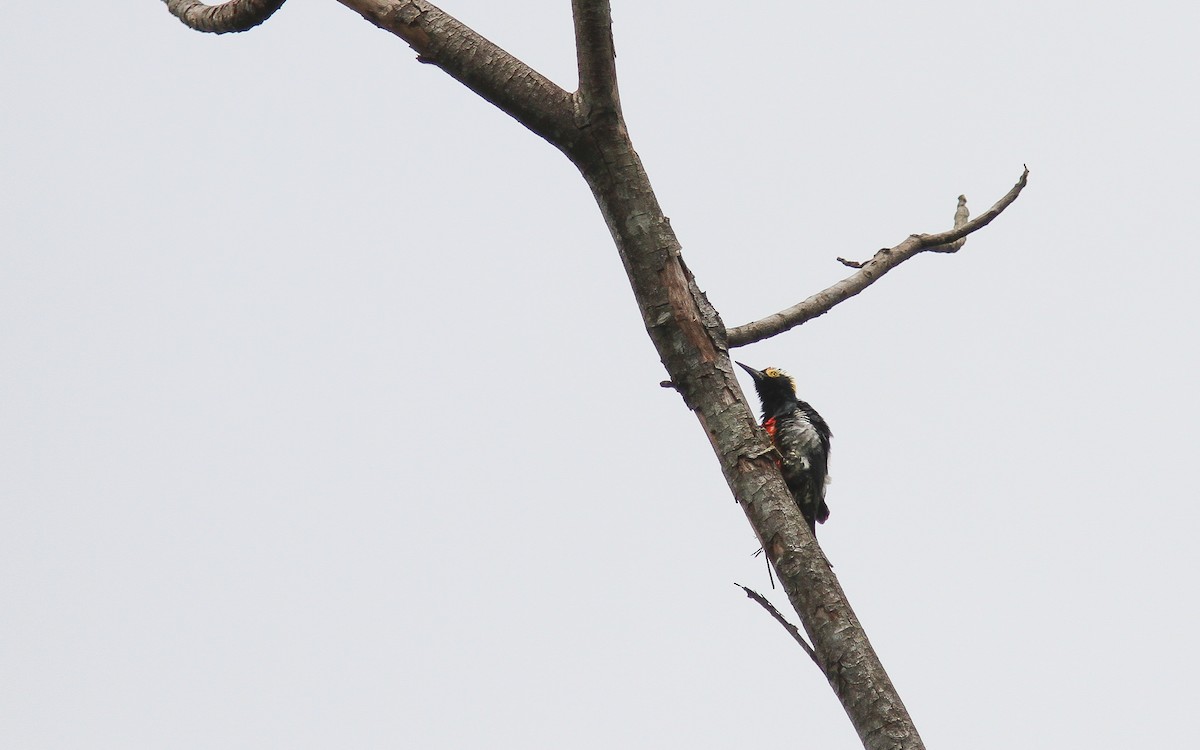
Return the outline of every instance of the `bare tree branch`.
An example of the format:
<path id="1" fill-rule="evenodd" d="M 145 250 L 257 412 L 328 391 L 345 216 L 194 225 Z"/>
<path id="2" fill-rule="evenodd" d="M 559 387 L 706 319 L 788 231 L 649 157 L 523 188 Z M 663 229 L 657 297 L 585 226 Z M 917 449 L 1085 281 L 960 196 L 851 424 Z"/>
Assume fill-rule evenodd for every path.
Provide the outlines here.
<path id="1" fill-rule="evenodd" d="M 198 0 L 163 0 L 171 13 L 189 27 L 197 31 L 220 34 L 246 31 L 262 23 L 279 9 L 286 0 L 231 0 L 223 4 L 213 5 L 206 4 Z"/>
<path id="2" fill-rule="evenodd" d="M 914 724 L 776 466 L 770 446 L 735 378 L 721 319 L 684 263 L 678 238 L 665 217 L 624 126 L 587 129 L 576 148 L 568 153 L 592 190 L 616 244 L 648 332 L 669 375 L 670 383 L 697 417 L 716 454 L 728 484 L 754 530 L 808 636 L 820 666 L 867 750 L 922 750 L 923 744 Z"/>
<path id="3" fill-rule="evenodd" d="M 616 244 L 649 335 L 671 380 L 667 381 L 696 415 L 711 443 L 730 488 L 750 522 L 809 638 L 812 656 L 832 686 L 867 750 L 920 750 L 924 747 L 913 723 L 773 460 L 771 447 L 736 381 L 727 346 L 758 340 L 804 321 L 788 322 L 753 339 L 756 324 L 729 333 L 684 262 L 678 239 L 663 213 L 622 120 L 617 98 L 608 1 L 574 0 L 581 92 L 576 98 L 433 5 L 419 0 L 338 0 L 373 23 L 405 40 L 418 54 L 418 60 L 436 65 L 564 152 L 582 174 L 593 193 Z M 955 229 L 935 235 L 914 235 L 896 248 L 880 251 L 851 278 L 823 294 L 842 295 L 808 317 L 818 315 L 865 287 L 903 259 L 923 250 L 951 251 L 949 247 L 990 221 L 1015 199 L 1025 181 L 1025 175 L 1007 197 L 976 220 L 956 221 Z"/>
<path id="4" fill-rule="evenodd" d="M 728 345 L 733 348 L 756 342 L 779 334 L 824 314 L 838 304 L 858 294 L 896 266 L 921 252 L 956 252 L 962 245 L 968 235 L 986 226 L 1015 201 L 1027 183 L 1029 171 L 1026 167 L 1014 187 L 989 209 L 973 219 L 966 220 L 965 197 L 960 196 L 955 216 L 955 228 L 944 232 L 929 234 L 913 234 L 896 246 L 879 250 L 869 261 L 858 263 L 839 259 L 842 263 L 859 269 L 856 273 L 791 307 L 760 320 L 730 329 L 728 333 Z"/>
<path id="5" fill-rule="evenodd" d="M 767 599 L 757 592 L 745 586 L 734 583 L 745 592 L 748 597 L 755 601 L 767 611 L 793 638 L 809 656 L 820 670 L 821 665 L 817 655 L 795 626 L 788 621 Z"/>
<path id="6" fill-rule="evenodd" d="M 615 64 L 615 50 L 611 27 L 611 8 L 609 0 L 572 0 L 579 78 L 579 95 L 582 101 L 585 121 L 600 112 L 620 113 L 620 107 Z"/>
<path id="7" fill-rule="evenodd" d="M 399 36 L 417 52 L 419 61 L 435 65 L 560 149 L 566 151 L 574 144 L 578 130 L 574 121 L 575 104 L 570 94 L 533 69 L 432 4 L 418 0 L 338 0 L 377 26 Z M 198 0 L 164 0 L 170 12 L 194 30 L 216 33 L 243 31 L 261 23 L 281 6 L 285 0 L 235 0 L 219 5 L 208 5 Z"/>
<path id="8" fill-rule="evenodd" d="M 647 331 L 676 390 L 698 418 L 713 447 L 732 492 L 746 514 L 803 625 L 826 676 L 868 750 L 919 750 L 924 747 L 911 719 L 770 455 L 772 450 L 738 384 L 728 352 L 724 324 L 683 261 L 680 243 L 662 210 L 617 108 L 612 119 L 572 109 L 569 95 L 426 2 L 388 0 L 339 0 L 371 21 L 405 39 L 424 59 L 435 63 L 561 149 L 578 169 L 593 192 L 626 270 Z M 585 17 L 585 39 L 596 38 L 595 15 Z"/>
<path id="9" fill-rule="evenodd" d="M 373 24 L 400 37 L 416 51 L 420 61 L 433 64 L 561 150 L 565 150 L 573 144 L 577 131 L 574 121 L 574 106 L 571 95 L 547 78 L 431 3 L 415 0 L 338 0 L 344 5 L 356 11 Z"/>
<path id="10" fill-rule="evenodd" d="M 954 228 L 958 229 L 964 226 L 969 218 L 969 211 L 967 207 L 967 200 L 965 195 L 959 195 L 958 204 L 954 216 Z M 965 244 L 966 238 L 962 237 L 952 243 L 925 248 L 930 252 L 955 253 Z M 848 267 L 859 269 L 863 268 L 871 261 L 860 262 L 838 257 L 837 261 Z"/>

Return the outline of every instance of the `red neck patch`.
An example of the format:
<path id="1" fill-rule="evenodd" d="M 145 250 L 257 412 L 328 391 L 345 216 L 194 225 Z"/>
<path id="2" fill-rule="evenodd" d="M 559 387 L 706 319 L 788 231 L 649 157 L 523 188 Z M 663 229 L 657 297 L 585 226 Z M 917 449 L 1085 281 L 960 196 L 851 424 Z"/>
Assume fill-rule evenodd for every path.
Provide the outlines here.
<path id="1" fill-rule="evenodd" d="M 775 445 L 775 440 L 777 428 L 775 416 L 763 421 L 762 426 L 768 435 L 772 445 Z M 781 457 L 777 451 L 775 451 L 775 462 L 778 467 L 782 467 Z"/>

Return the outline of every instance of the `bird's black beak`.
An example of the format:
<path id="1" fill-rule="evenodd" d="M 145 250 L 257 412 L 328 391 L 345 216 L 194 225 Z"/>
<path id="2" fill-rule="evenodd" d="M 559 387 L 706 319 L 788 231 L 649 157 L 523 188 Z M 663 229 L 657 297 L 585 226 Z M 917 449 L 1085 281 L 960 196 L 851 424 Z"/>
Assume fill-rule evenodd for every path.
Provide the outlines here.
<path id="1" fill-rule="evenodd" d="M 765 377 L 763 372 L 750 367 L 740 362 L 734 362 L 749 373 L 756 383 L 760 381 Z"/>

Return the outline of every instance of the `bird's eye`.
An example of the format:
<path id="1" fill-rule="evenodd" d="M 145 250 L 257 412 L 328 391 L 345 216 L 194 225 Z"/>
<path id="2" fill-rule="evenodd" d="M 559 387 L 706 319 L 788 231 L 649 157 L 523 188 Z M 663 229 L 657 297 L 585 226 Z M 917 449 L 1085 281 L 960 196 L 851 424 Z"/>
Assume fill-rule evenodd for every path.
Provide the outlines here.
<path id="1" fill-rule="evenodd" d="M 768 377 L 773 378 L 780 377 L 781 373 L 778 369 L 772 367 L 764 370 L 764 375 Z"/>

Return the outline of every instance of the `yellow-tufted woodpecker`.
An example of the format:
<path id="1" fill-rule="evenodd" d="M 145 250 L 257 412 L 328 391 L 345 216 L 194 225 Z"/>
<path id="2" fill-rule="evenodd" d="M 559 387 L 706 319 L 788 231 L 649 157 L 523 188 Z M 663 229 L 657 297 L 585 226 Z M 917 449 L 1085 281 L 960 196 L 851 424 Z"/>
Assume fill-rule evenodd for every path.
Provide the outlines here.
<path id="1" fill-rule="evenodd" d="M 825 501 L 825 490 L 828 479 L 828 462 L 832 436 L 828 425 L 812 406 L 796 397 L 794 380 L 780 369 L 770 367 L 760 371 L 739 362 L 737 364 L 751 375 L 762 406 L 762 424 L 778 453 L 777 462 L 787 485 L 808 524 L 815 534 L 815 524 L 825 522 L 830 514 Z"/>

